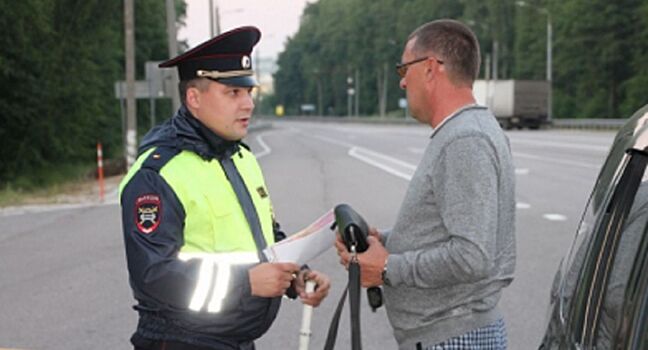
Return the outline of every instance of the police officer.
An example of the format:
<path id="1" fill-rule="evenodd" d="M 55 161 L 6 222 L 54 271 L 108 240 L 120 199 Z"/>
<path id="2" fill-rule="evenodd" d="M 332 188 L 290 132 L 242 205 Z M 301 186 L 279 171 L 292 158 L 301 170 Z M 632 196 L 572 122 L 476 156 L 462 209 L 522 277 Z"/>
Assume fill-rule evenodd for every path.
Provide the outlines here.
<path id="1" fill-rule="evenodd" d="M 261 170 L 254 156 L 240 140 L 246 135 L 254 105 L 250 94 L 256 84 L 251 66 L 250 53 L 260 38 L 259 29 L 252 27 L 241 27 L 218 36 L 177 57 L 163 63 L 159 67 L 178 67 L 182 105 L 172 118 L 149 132 L 142 141 L 139 157 L 120 185 L 123 228 L 130 282 L 137 303 L 134 307 L 140 315 L 137 329 L 131 340 L 136 349 L 254 349 L 253 341 L 266 332 L 275 318 L 283 293 L 299 295 L 305 304 L 317 306 L 326 295 L 330 285 L 328 277 L 315 271 L 304 270 L 292 263 L 269 263 L 260 251 L 285 236 L 274 221 L 271 204 Z M 304 279 L 312 279 L 318 284 L 314 293 L 304 293 Z"/>

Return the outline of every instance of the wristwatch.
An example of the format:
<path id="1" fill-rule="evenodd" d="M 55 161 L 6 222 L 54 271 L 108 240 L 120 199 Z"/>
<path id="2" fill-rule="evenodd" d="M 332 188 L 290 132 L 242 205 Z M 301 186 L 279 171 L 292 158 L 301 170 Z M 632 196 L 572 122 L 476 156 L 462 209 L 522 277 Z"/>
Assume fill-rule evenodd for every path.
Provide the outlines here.
<path id="1" fill-rule="evenodd" d="M 383 270 L 381 274 L 382 281 L 384 285 L 389 286 L 391 286 L 391 283 L 387 276 L 387 269 L 388 257 L 386 257 L 384 265 Z"/>

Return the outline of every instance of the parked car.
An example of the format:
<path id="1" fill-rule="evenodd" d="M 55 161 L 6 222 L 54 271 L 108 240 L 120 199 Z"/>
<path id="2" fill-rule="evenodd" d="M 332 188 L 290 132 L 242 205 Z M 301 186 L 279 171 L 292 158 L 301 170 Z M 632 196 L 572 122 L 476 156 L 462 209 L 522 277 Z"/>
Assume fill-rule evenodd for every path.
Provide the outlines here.
<path id="1" fill-rule="evenodd" d="M 648 161 L 648 104 L 634 114 L 616 135 L 613 145 L 599 174 L 578 228 L 574 241 L 567 255 L 561 262 L 552 287 L 547 328 L 540 349 L 594 349 L 598 350 L 615 349 L 648 349 L 648 173 L 645 168 Z"/>

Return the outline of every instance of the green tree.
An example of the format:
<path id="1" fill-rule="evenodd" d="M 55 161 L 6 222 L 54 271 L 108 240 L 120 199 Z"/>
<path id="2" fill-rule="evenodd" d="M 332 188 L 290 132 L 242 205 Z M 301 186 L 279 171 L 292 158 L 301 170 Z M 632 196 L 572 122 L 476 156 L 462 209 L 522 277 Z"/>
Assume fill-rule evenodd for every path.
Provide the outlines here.
<path id="1" fill-rule="evenodd" d="M 11 33 L 0 38 L 0 79 L 2 118 L 0 125 L 0 184 L 11 182 L 17 178 L 27 178 L 26 184 L 45 181 L 50 171 L 66 164 L 91 163 L 95 157 L 94 145 L 98 141 L 103 142 L 108 156 L 117 154 L 121 147 L 121 123 L 119 102 L 114 97 L 113 82 L 123 79 L 123 2 L 93 0 L 27 0 L 18 2 L 0 2 L 0 24 Z M 138 69 L 143 75 L 143 61 L 166 58 L 166 42 L 164 2 L 152 0 L 137 1 L 136 34 Z M 179 13 L 184 15 L 184 2 L 178 0 Z"/>

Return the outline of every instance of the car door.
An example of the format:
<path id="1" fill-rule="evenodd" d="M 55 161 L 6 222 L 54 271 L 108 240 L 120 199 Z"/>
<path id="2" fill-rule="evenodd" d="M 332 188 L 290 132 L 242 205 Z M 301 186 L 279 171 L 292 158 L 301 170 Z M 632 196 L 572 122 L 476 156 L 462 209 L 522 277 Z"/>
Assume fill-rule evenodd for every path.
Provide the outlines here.
<path id="1" fill-rule="evenodd" d="M 621 320 L 643 316 L 622 314 L 622 307 L 630 295 L 626 295 L 633 266 L 641 261 L 640 243 L 646 228 L 646 201 L 648 186 L 646 173 L 648 134 L 648 105 L 635 114 L 619 132 L 599 176 L 581 221 L 574 241 L 556 276 L 552 290 L 550 315 L 546 333 L 541 349 L 608 349 L 616 341 L 616 332 L 620 328 Z M 640 279 L 640 273 L 636 271 L 636 278 Z M 635 293 L 637 301 L 641 297 Z"/>

